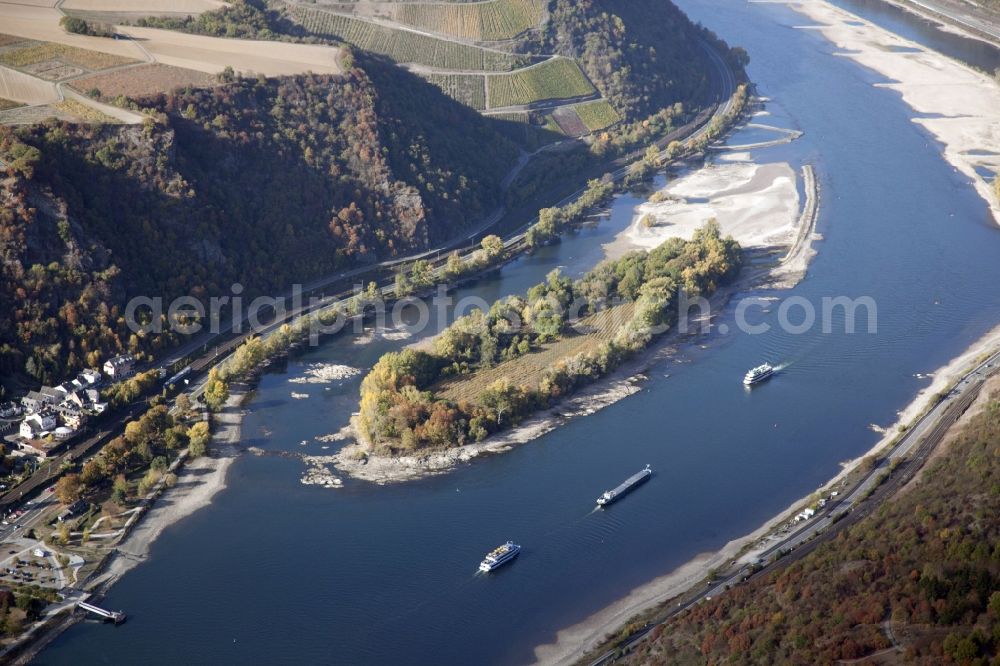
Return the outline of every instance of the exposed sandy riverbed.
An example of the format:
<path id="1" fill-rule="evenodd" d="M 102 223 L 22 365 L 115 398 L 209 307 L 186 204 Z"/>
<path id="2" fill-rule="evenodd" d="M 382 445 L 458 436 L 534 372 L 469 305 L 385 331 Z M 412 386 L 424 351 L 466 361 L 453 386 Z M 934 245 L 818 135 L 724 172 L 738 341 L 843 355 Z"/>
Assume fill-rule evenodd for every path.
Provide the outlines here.
<path id="1" fill-rule="evenodd" d="M 732 235 L 745 248 L 785 245 L 791 242 L 799 210 L 799 200 L 794 169 L 786 163 L 757 164 L 749 161 L 726 161 L 721 163 L 710 163 L 669 182 L 658 194 L 666 199 L 659 202 L 648 201 L 638 207 L 633 223 L 611 243 L 604 247 L 608 256 L 615 258 L 635 249 L 651 250 L 672 237 L 691 238 L 696 230 L 712 218 L 718 222 L 724 234 Z"/>
<path id="2" fill-rule="evenodd" d="M 996 80 L 961 63 L 887 31 L 872 23 L 824 2 L 790 4 L 791 8 L 809 18 L 815 24 L 807 27 L 816 30 L 842 50 L 839 54 L 883 75 L 893 82 L 875 84 L 898 92 L 906 104 L 924 117 L 912 119 L 941 142 L 945 159 L 973 182 L 977 192 L 988 202 L 995 220 L 1000 224 L 1000 205 L 989 181 L 977 172 L 977 166 L 994 174 L 1000 172 L 1000 85 Z"/>

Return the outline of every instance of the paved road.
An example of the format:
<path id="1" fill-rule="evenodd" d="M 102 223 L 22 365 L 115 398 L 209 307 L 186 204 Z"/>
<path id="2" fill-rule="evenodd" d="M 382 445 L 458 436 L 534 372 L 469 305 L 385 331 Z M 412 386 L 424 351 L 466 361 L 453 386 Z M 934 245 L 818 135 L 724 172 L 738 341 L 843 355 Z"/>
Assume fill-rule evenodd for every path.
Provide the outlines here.
<path id="1" fill-rule="evenodd" d="M 866 476 L 845 495 L 827 503 L 816 515 L 762 553 L 757 561 L 767 562 L 781 555 L 776 561 L 753 574 L 752 578 L 770 574 L 776 567 L 784 566 L 805 556 L 822 540 L 829 540 L 842 529 L 858 522 L 912 478 L 953 424 L 968 408 L 979 394 L 986 378 L 1000 371 L 1000 352 L 996 352 L 961 378 L 941 401 L 918 420 Z M 631 650 L 656 626 L 664 623 L 672 617 L 749 579 L 746 569 L 741 567 L 737 572 L 728 575 L 703 588 L 692 588 L 677 605 L 661 614 L 655 622 L 648 622 L 625 641 L 591 661 L 592 666 L 602 666 L 613 662 L 622 652 Z M 891 470 L 892 474 L 887 482 L 886 476 Z"/>
<path id="2" fill-rule="evenodd" d="M 3 519 L 6 525 L 0 524 L 0 542 L 3 542 L 23 537 L 31 529 L 41 525 L 41 518 L 49 509 L 58 504 L 58 500 L 54 497 L 54 485 L 50 485 L 35 499 L 28 501 L 20 510 L 19 515 L 15 516 L 5 512 Z M 53 488 L 53 492 L 49 492 L 49 488 Z"/>

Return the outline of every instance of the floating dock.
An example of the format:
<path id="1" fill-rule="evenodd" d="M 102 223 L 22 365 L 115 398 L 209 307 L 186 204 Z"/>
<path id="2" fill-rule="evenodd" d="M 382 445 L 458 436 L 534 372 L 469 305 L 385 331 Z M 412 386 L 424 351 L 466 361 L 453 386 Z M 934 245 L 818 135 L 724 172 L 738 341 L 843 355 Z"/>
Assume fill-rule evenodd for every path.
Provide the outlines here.
<path id="1" fill-rule="evenodd" d="M 119 624 L 125 621 L 127 616 L 123 611 L 109 611 L 88 603 L 80 601 L 76 606 L 81 609 L 99 616 L 109 621 Z"/>

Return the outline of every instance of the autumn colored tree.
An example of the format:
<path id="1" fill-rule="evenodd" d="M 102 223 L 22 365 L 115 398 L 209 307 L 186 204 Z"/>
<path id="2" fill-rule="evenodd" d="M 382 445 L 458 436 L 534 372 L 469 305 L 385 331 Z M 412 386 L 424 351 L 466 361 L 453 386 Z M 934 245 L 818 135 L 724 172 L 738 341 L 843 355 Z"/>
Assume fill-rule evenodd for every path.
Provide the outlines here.
<path id="1" fill-rule="evenodd" d="M 191 456 L 196 457 L 205 456 L 211 436 L 208 422 L 201 421 L 191 426 L 187 433 L 189 440 L 189 444 L 188 449 Z"/>
<path id="2" fill-rule="evenodd" d="M 55 488 L 55 494 L 61 503 L 68 506 L 72 504 L 81 498 L 85 486 L 79 474 L 73 473 L 69 473 L 61 477 L 57 482 Z"/>

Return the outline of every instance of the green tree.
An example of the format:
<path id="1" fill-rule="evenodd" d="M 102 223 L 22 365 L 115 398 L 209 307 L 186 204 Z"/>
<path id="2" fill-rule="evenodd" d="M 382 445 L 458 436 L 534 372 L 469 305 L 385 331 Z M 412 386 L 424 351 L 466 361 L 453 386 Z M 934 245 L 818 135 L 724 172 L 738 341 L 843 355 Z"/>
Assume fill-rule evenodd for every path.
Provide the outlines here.
<path id="1" fill-rule="evenodd" d="M 404 272 L 401 271 L 395 274 L 395 281 L 394 286 L 396 297 L 404 297 L 410 295 L 413 291 L 413 285 L 410 280 Z"/>
<path id="2" fill-rule="evenodd" d="M 448 257 L 445 268 L 445 275 L 449 278 L 454 278 L 460 276 L 465 270 L 465 266 L 461 257 L 457 251 L 453 251 Z"/>
<path id="3" fill-rule="evenodd" d="M 650 145 L 646 150 L 644 154 L 643 161 L 649 168 L 654 169 L 661 166 L 660 152 L 656 145 Z"/>
<path id="4" fill-rule="evenodd" d="M 414 262 L 411 271 L 411 279 L 415 287 L 420 288 L 432 285 L 434 281 L 433 270 L 429 260 L 421 259 Z"/>
<path id="5" fill-rule="evenodd" d="M 491 263 L 502 256 L 504 252 L 503 240 L 499 236 L 493 235 L 488 235 L 481 240 L 481 248 L 483 252 L 486 263 Z"/>
<path id="6" fill-rule="evenodd" d="M 125 503 L 129 490 L 129 486 L 126 477 L 122 474 L 118 474 L 114 480 L 111 498 L 113 502 L 121 506 Z"/>

